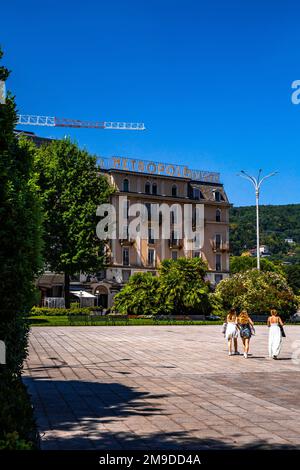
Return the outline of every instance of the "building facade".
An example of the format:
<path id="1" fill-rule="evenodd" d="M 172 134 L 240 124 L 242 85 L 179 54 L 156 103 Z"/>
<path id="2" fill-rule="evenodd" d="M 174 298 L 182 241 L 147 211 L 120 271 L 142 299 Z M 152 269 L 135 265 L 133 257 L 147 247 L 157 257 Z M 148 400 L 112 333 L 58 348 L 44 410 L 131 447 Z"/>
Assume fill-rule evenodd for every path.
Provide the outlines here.
<path id="1" fill-rule="evenodd" d="M 119 291 L 135 272 L 150 272 L 156 275 L 160 262 L 165 259 L 176 259 L 180 257 L 201 257 L 208 265 L 207 279 L 214 285 L 229 276 L 229 212 L 230 204 L 218 173 L 191 170 L 186 166 L 117 157 L 99 158 L 98 162 L 101 173 L 105 174 L 114 190 L 110 202 L 115 209 L 117 222 L 130 214 L 130 208 L 137 203 L 146 206 L 148 215 L 144 221 L 146 236 L 139 236 L 132 240 L 125 225 L 133 218 L 129 216 L 115 238 L 106 241 L 107 266 L 103 270 L 92 275 L 80 273 L 71 279 L 70 288 L 72 293 L 85 292 L 95 295 L 95 303 L 106 308 L 111 307 L 114 295 Z M 63 277 L 60 273 L 52 273 L 47 271 L 37 281 L 37 285 L 41 291 L 43 305 L 49 299 L 60 300 L 64 292 Z M 161 238 L 161 231 L 165 220 L 158 219 L 159 237 L 152 233 L 151 207 L 163 204 L 169 208 L 170 236 L 166 239 Z M 185 216 L 185 209 L 187 205 L 191 207 L 193 230 L 197 232 L 201 241 L 198 248 L 191 247 L 191 242 L 184 232 L 176 229 Z M 200 208 L 200 223 L 196 226 L 193 218 L 196 207 Z M 30 133 L 29 137 L 39 145 L 47 143 Z M 173 210 L 174 205 L 182 210 Z"/>
<path id="2" fill-rule="evenodd" d="M 207 262 L 209 270 L 207 277 L 212 284 L 216 284 L 229 275 L 229 212 L 230 204 L 218 174 L 192 170 L 183 166 L 114 157 L 110 159 L 100 159 L 99 163 L 101 170 L 108 178 L 115 191 L 111 198 L 111 202 L 115 209 L 117 222 L 121 217 L 130 223 L 130 207 L 135 204 L 142 203 L 147 207 L 148 218 L 143 222 L 147 224 L 146 237 L 139 236 L 135 239 L 130 239 L 125 222 L 115 239 L 107 240 L 107 251 L 108 267 L 94 278 L 81 276 L 81 280 L 84 284 L 89 279 L 91 292 L 96 295 L 100 303 L 106 307 L 111 306 L 115 295 L 134 273 L 149 271 L 155 275 L 161 261 L 168 258 L 175 259 L 182 257 L 200 257 Z M 199 233 L 199 237 L 202 241 L 198 248 L 191 249 L 191 243 L 184 233 L 178 234 L 176 230 L 178 223 L 178 213 L 172 211 L 173 204 L 182 209 L 179 213 L 180 218 L 184 218 L 184 207 L 189 204 L 193 215 L 196 207 L 202 208 Z M 165 204 L 170 208 L 170 237 L 166 239 L 154 236 L 151 230 L 151 206 Z M 159 219 L 159 225 L 166 223 Z"/>

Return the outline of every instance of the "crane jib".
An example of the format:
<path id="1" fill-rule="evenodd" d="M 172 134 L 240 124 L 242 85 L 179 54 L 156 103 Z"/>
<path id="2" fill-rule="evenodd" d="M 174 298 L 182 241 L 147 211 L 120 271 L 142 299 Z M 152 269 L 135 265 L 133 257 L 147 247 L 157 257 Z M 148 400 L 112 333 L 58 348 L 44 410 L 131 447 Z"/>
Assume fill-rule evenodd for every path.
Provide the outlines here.
<path id="1" fill-rule="evenodd" d="M 87 121 L 62 118 L 48 116 L 28 115 L 18 115 L 17 125 L 30 125 L 35 126 L 58 127 L 81 128 L 89 128 L 119 130 L 146 130 L 144 123 L 135 122 L 103 121 Z"/>

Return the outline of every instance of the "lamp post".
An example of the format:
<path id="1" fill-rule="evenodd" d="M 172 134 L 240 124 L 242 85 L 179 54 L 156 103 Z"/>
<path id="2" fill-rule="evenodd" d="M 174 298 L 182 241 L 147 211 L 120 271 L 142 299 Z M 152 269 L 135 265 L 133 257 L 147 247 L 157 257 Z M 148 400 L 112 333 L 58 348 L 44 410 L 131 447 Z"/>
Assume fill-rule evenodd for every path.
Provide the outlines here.
<path id="1" fill-rule="evenodd" d="M 80 297 L 80 308 L 82 308 L 82 302 L 83 292 L 81 289 L 79 293 Z"/>
<path id="2" fill-rule="evenodd" d="M 96 293 L 97 301 L 97 307 L 99 307 L 99 297 L 100 291 L 97 289 L 95 293 Z"/>
<path id="3" fill-rule="evenodd" d="M 260 270 L 260 241 L 259 218 L 259 203 L 260 189 L 263 182 L 265 180 L 270 177 L 275 175 L 278 172 L 273 172 L 267 175 L 262 178 L 261 177 L 262 170 L 260 168 L 257 179 L 253 176 L 249 175 L 243 170 L 241 170 L 241 172 L 238 176 L 244 177 L 246 179 L 250 181 L 253 185 L 255 189 L 256 201 L 256 225 L 257 247 L 257 269 Z"/>

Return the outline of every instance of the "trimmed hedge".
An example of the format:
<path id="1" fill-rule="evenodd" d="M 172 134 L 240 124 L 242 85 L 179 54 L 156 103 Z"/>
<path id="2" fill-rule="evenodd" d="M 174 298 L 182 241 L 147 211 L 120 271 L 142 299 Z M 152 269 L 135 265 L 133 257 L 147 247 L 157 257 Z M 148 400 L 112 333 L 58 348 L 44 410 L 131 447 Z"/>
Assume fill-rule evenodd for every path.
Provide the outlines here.
<path id="1" fill-rule="evenodd" d="M 58 316 L 81 315 L 89 315 L 93 312 L 102 312 L 101 308 L 94 307 L 72 308 L 68 309 L 64 308 L 58 308 L 38 307 L 33 307 L 30 312 L 30 316 Z"/>
<path id="2" fill-rule="evenodd" d="M 32 408 L 27 390 L 20 377 L 11 377 L 6 374 L 1 375 L 0 388 L 0 450 L 32 450 L 38 448 L 38 436 L 35 421 L 33 417 Z"/>

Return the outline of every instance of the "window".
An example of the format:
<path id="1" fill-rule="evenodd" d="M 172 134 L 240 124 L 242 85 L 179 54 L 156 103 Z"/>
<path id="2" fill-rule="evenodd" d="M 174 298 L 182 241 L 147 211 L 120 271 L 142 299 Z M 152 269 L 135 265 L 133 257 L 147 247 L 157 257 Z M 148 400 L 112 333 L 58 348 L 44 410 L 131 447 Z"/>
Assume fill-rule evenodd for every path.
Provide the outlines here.
<path id="1" fill-rule="evenodd" d="M 123 248 L 123 265 L 125 266 L 129 266 L 129 249 L 127 248 Z"/>
<path id="2" fill-rule="evenodd" d="M 223 196 L 220 192 L 221 191 L 216 191 L 215 189 L 214 193 L 214 197 L 215 201 L 220 202 L 220 201 L 224 201 L 225 200 Z"/>
<path id="3" fill-rule="evenodd" d="M 175 197 L 177 196 L 177 187 L 178 186 L 174 185 L 172 187 L 172 196 Z"/>
<path id="4" fill-rule="evenodd" d="M 178 252 L 173 250 L 172 253 L 172 258 L 173 260 L 177 260 L 178 256 Z"/>
<path id="5" fill-rule="evenodd" d="M 220 196 L 220 192 L 219 191 L 215 191 L 214 196 L 215 201 L 219 201 L 218 202 L 221 200 Z"/>
<path id="6" fill-rule="evenodd" d="M 216 211 L 216 222 L 221 222 L 221 211 L 222 210 L 218 209 Z"/>
<path id="7" fill-rule="evenodd" d="M 96 273 L 96 277 L 98 281 L 102 280 L 106 278 L 106 271 L 104 270 L 102 270 Z"/>
<path id="8" fill-rule="evenodd" d="M 129 202 L 126 197 L 126 199 L 127 200 L 123 201 L 123 218 L 126 219 L 128 218 L 129 208 Z"/>
<path id="9" fill-rule="evenodd" d="M 204 199 L 204 197 L 200 189 L 198 188 L 193 188 L 193 198 L 197 200 Z"/>
<path id="10" fill-rule="evenodd" d="M 178 209 L 177 207 L 173 207 L 173 208 L 170 212 L 170 220 L 171 224 L 177 224 L 178 222 Z"/>
<path id="11" fill-rule="evenodd" d="M 152 194 L 155 195 L 157 194 L 157 185 L 158 184 L 154 183 L 152 185 Z"/>
<path id="12" fill-rule="evenodd" d="M 178 235 L 176 231 L 172 230 L 171 235 L 171 240 L 172 244 L 175 244 L 176 243 L 178 239 Z"/>
<path id="13" fill-rule="evenodd" d="M 129 280 L 131 273 L 131 271 L 129 270 L 122 270 L 122 278 L 123 282 L 127 282 Z"/>
<path id="14" fill-rule="evenodd" d="M 150 266 L 154 266 L 155 258 L 155 250 L 153 249 L 148 249 L 148 265 Z"/>
<path id="15" fill-rule="evenodd" d="M 155 242 L 153 238 L 152 237 L 152 231 L 150 227 L 148 230 L 148 243 L 150 244 L 154 244 Z"/>
<path id="16" fill-rule="evenodd" d="M 215 237 L 215 248 L 216 250 L 220 250 L 221 246 L 221 236 L 220 234 L 216 234 Z"/>
<path id="17" fill-rule="evenodd" d="M 217 284 L 223 280 L 223 275 L 221 274 L 215 274 L 215 284 Z"/>
<path id="18" fill-rule="evenodd" d="M 221 254 L 216 254 L 216 271 L 220 271 L 222 270 L 221 261 Z"/>
<path id="19" fill-rule="evenodd" d="M 123 182 L 123 190 L 124 192 L 128 192 L 129 190 L 129 181 L 128 179 L 124 179 Z"/>
<path id="20" fill-rule="evenodd" d="M 150 184 L 148 181 L 145 185 L 145 192 L 146 194 L 150 194 Z"/>
<path id="21" fill-rule="evenodd" d="M 151 203 L 146 203 L 145 205 L 147 210 L 148 216 L 148 221 L 151 221 Z"/>
<path id="22" fill-rule="evenodd" d="M 198 258 L 201 257 L 200 251 L 194 251 L 193 256 L 194 258 Z"/>

